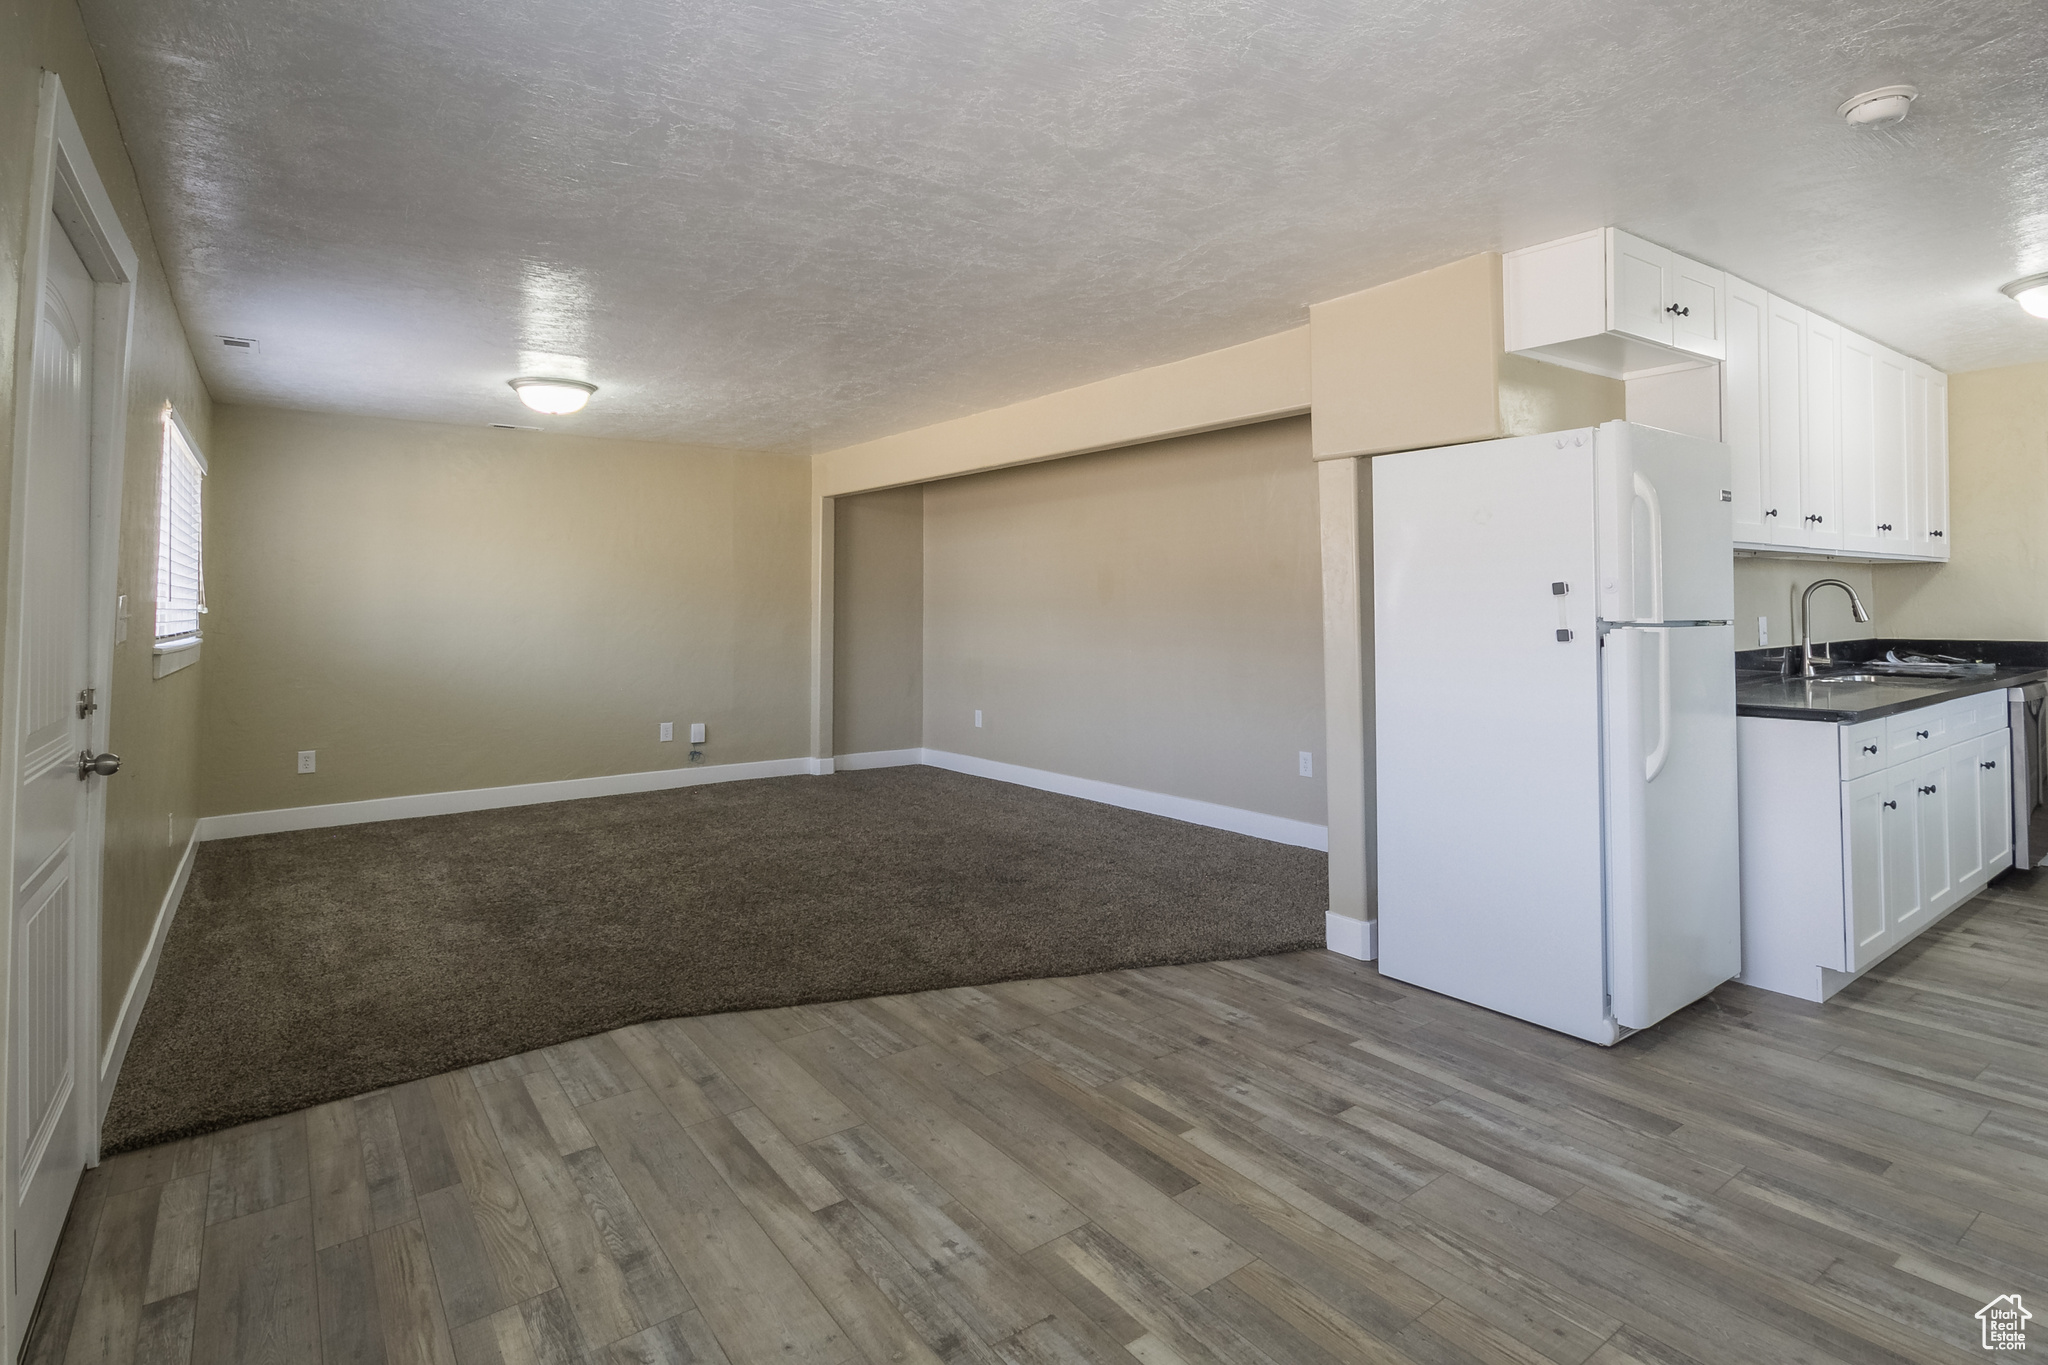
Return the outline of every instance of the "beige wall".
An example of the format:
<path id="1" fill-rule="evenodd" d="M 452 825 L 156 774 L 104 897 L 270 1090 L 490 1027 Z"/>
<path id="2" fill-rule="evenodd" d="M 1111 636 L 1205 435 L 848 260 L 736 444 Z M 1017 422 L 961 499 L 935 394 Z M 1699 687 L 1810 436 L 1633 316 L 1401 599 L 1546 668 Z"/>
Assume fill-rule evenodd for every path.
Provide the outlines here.
<path id="1" fill-rule="evenodd" d="M 834 729 L 836 752 L 846 754 L 915 748 L 922 746 L 923 497 L 923 486 L 913 486 L 835 499 Z"/>
<path id="2" fill-rule="evenodd" d="M 1884 633 L 1902 638 L 2008 639 L 2048 640 L 2048 362 L 1950 376 L 1950 525 L 1953 538 L 1952 560 L 1945 565 L 1887 565 L 1877 572 Z"/>
<path id="3" fill-rule="evenodd" d="M 210 603 L 203 716 L 205 813 L 224 813 L 690 766 L 687 723 L 707 722 L 706 765 L 801 756 L 806 744 L 807 581 L 805 499 L 810 474 L 801 459 L 704 448 L 226 406 L 216 413 L 208 573 Z M 316 749 L 318 773 L 296 775 L 295 754 Z M 658 722 L 676 722 L 678 741 L 658 742 Z"/>
<path id="4" fill-rule="evenodd" d="M 1290 419 L 930 484 L 924 498 L 924 743 L 930 747 L 1319 823 L 1324 821 L 1322 627 L 1317 490 L 1306 419 Z M 1314 752 L 1317 777 L 1298 777 L 1297 753 Z"/>
<path id="5" fill-rule="evenodd" d="M 203 663 L 157 682 L 151 678 L 149 601 L 153 593 L 159 413 L 166 400 L 175 404 L 203 445 L 210 431 L 209 399 L 192 361 L 115 119 L 75 7 L 69 0 L 17 0 L 0 8 L 0 318 L 0 506 L 0 601 L 13 601 L 14 584 L 5 583 L 8 503 L 13 480 L 16 333 L 41 70 L 57 71 L 105 188 L 140 259 L 132 337 L 127 438 L 117 591 L 131 598 L 131 636 L 115 653 L 109 712 L 111 747 L 125 759 L 122 774 L 109 784 L 102 919 L 101 1006 L 103 1028 L 111 1028 L 171 882 L 197 810 L 197 715 Z"/>

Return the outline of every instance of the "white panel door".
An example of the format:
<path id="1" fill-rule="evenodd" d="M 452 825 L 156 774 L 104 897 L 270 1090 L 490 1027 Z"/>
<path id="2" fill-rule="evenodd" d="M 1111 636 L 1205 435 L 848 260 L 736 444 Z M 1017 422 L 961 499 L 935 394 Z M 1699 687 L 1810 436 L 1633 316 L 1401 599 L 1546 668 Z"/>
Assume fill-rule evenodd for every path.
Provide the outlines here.
<path id="1" fill-rule="evenodd" d="M 1979 738 L 1978 773 L 1982 819 L 1983 875 L 1987 877 L 2012 865 L 2014 840 L 2011 759 L 2011 730 L 2001 729 Z"/>
<path id="2" fill-rule="evenodd" d="M 1669 346 L 1674 340 L 1672 316 L 1667 310 L 1672 294 L 1668 278 L 1673 255 L 1665 249 L 1617 230 L 1609 229 L 1609 329 Z"/>
<path id="3" fill-rule="evenodd" d="M 50 225 L 49 270 L 35 344 L 26 490 L 19 669 L 9 690 L 20 737 L 14 859 L 7 1159 L 10 1190 L 16 1201 L 10 1322 L 16 1332 L 32 1311 L 87 1154 L 79 1068 L 90 1050 L 83 1040 L 76 991 L 80 947 L 79 852 L 88 808 L 78 760 L 89 731 L 78 713 L 80 692 L 88 685 L 87 612 L 90 404 L 94 304 L 92 280 L 55 219 Z"/>
<path id="4" fill-rule="evenodd" d="M 1884 549 L 1880 510 L 1876 428 L 1877 347 L 1867 339 L 1845 329 L 1840 333 L 1839 420 L 1840 480 L 1843 521 L 1843 549 L 1853 552 L 1875 552 Z"/>
<path id="5" fill-rule="evenodd" d="M 1914 394 L 1913 414 L 1917 428 L 1914 492 L 1919 516 L 1915 523 L 1914 553 L 1934 560 L 1949 559 L 1947 419 L 1947 377 L 1918 362 L 1911 363 Z"/>
<path id="6" fill-rule="evenodd" d="M 1807 545 L 1822 550 L 1839 550 L 1843 544 L 1841 485 L 1840 395 L 1841 329 L 1834 323 L 1807 312 L 1804 333 L 1804 454 L 1802 462 L 1802 515 Z"/>
<path id="7" fill-rule="evenodd" d="M 1722 437 L 1732 453 L 1733 540 L 1746 544 L 1774 544 L 1773 528 L 1784 521 L 1783 510 L 1768 500 L 1774 495 L 1765 448 L 1765 346 L 1768 294 L 1730 276 L 1727 282 L 1726 357 L 1721 369 L 1723 386 Z"/>
<path id="8" fill-rule="evenodd" d="M 1909 362 L 1897 353 L 1876 347 L 1873 418 L 1878 550 L 1904 555 L 1912 551 L 1913 537 L 1910 518 L 1911 452 L 1909 433 L 1913 427 L 1908 380 Z"/>
<path id="9" fill-rule="evenodd" d="M 1599 691 L 1594 548 L 1594 433 L 1587 431 L 1380 456 L 1372 460 L 1379 970 L 1386 975 L 1594 1041 L 1613 1042 L 1604 1002 Z M 1486 667 L 1445 667 L 1485 641 Z"/>
<path id="10" fill-rule="evenodd" d="M 1981 737 L 1952 745 L 1946 752 L 1946 780 L 1943 795 L 1947 806 L 1950 885 L 1945 904 L 1935 907 L 1938 911 L 1960 898 L 1984 879 L 1984 794 L 1979 763 L 1984 760 Z"/>
<path id="11" fill-rule="evenodd" d="M 1849 950 L 1847 956 L 1853 968 L 1873 959 L 1888 942 L 1888 924 L 1884 894 L 1886 862 L 1884 842 L 1889 775 L 1882 770 L 1843 784 L 1842 806 L 1845 825 L 1845 865 L 1847 870 Z"/>
<path id="12" fill-rule="evenodd" d="M 1948 757 L 1946 748 L 1901 766 L 1911 775 L 1919 880 L 1917 901 L 1909 911 L 1892 916 L 1895 942 L 1911 937 L 1950 904 L 1952 885 L 1948 822 L 1949 788 Z"/>
<path id="13" fill-rule="evenodd" d="M 1765 324 L 1764 444 L 1770 491 L 1765 501 L 1779 512 L 1769 527 L 1775 543 L 1802 547 L 1810 545 L 1815 513 L 1804 505 L 1805 419 L 1804 364 L 1805 310 L 1772 296 L 1768 300 Z"/>
<path id="14" fill-rule="evenodd" d="M 1909 763 L 1893 766 L 1882 773 L 1885 785 L 1882 803 L 1884 934 L 1859 948 L 1854 965 L 1859 970 L 1881 955 L 1897 938 L 1900 923 L 1920 924 L 1924 906 L 1920 868 L 1919 809 L 1920 764 Z"/>
<path id="15" fill-rule="evenodd" d="M 1666 276 L 1671 295 L 1666 301 L 1666 310 L 1672 319 L 1673 345 L 1710 359 L 1721 359 L 1726 355 L 1723 335 L 1726 277 L 1723 272 L 1709 268 L 1674 253 L 1670 256 Z"/>
<path id="16" fill-rule="evenodd" d="M 1606 733 L 1609 963 L 1614 1016 L 1626 1028 L 1646 1028 L 1736 976 L 1741 971 L 1741 905 L 1738 821 L 1732 627 L 1724 626 L 1612 629 L 1603 645 L 1603 717 Z"/>

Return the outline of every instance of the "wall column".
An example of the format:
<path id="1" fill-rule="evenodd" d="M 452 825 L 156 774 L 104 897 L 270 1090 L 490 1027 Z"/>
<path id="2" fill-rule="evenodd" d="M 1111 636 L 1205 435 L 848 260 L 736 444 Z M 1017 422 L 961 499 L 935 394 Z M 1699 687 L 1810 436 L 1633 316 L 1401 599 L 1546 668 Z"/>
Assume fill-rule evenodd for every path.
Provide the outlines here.
<path id="1" fill-rule="evenodd" d="M 811 610 L 811 730 L 810 753 L 814 773 L 822 775 L 834 772 L 834 656 L 836 499 L 811 495 L 811 559 L 812 579 Z"/>
<path id="2" fill-rule="evenodd" d="M 1373 857 L 1376 819 L 1373 764 L 1370 524 L 1370 467 L 1364 458 L 1341 458 L 1318 461 L 1321 557 L 1323 578 L 1329 905 L 1325 938 L 1329 949 L 1364 960 L 1376 957 Z"/>

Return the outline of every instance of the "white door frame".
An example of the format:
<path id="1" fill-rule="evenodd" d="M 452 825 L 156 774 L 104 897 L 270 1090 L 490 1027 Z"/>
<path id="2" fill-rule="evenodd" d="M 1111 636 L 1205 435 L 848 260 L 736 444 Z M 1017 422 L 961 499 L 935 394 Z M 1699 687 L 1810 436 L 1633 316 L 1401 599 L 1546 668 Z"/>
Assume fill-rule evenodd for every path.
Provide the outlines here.
<path id="1" fill-rule="evenodd" d="M 37 324 L 47 283 L 51 225 L 60 222 L 95 283 L 95 330 L 91 403 L 88 649 L 89 679 L 101 708 L 89 719 L 89 743 L 103 751 L 109 732 L 119 540 L 127 417 L 128 366 L 138 259 L 90 157 L 85 140 L 55 72 L 43 73 L 29 197 L 28 229 L 18 308 L 6 598 L 0 648 L 0 678 L 15 679 L 21 662 L 27 477 Z M 79 940 L 75 948 L 79 1054 L 75 1062 L 84 1159 L 97 1164 L 102 1106 L 99 1046 L 100 910 L 106 783 L 94 782 L 77 862 Z M 11 1123 L 13 1043 L 7 1033 L 11 1018 L 14 800 L 20 764 L 19 714 L 11 699 L 0 712 L 0 860 L 10 871 L 0 901 L 8 932 L 0 935 L 0 1062 L 0 1122 Z M 0 1207 L 0 1247 L 12 1247 L 15 1171 L 3 1173 L 7 1197 Z M 25 1324 L 9 1323 L 4 1336 L 12 1351 Z"/>

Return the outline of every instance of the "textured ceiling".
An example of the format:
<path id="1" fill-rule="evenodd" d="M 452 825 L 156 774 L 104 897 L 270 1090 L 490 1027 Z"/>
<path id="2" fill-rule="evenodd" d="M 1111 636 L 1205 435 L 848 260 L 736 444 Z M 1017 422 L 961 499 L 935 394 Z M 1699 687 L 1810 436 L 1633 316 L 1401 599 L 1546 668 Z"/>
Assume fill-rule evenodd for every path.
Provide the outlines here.
<path id="1" fill-rule="evenodd" d="M 1610 222 L 1727 268 L 1947 370 L 2048 359 L 2048 328 L 1995 293 L 2011 277 L 2048 269 L 2048 9 L 2038 0 L 1125 0 L 682 0 L 82 0 L 210 388 L 223 399 L 453 421 L 523 421 L 599 434 L 756 447 L 825 448 L 1230 344 L 1304 322 L 1306 305 L 1483 249 L 1510 248 Z M 579 417 L 526 415 L 504 381 L 531 371 L 587 377 L 603 390 Z M 1855 131 L 1832 112 L 1847 95 L 1898 80 L 1926 92 L 1903 126 Z M 258 337 L 260 355 L 221 354 L 213 334 Z"/>

